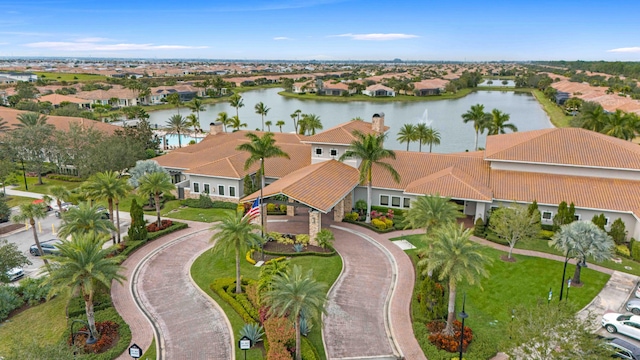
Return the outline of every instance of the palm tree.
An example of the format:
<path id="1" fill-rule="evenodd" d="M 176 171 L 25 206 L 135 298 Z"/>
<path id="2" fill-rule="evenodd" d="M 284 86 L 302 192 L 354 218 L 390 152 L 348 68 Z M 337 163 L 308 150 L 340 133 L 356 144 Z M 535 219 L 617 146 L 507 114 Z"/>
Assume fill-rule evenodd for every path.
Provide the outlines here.
<path id="1" fill-rule="evenodd" d="M 194 135 L 196 133 L 197 133 L 199 125 L 199 121 L 196 115 L 192 113 L 193 114 L 189 114 L 185 119 L 187 126 L 193 128 Z"/>
<path id="2" fill-rule="evenodd" d="M 290 116 L 294 123 L 294 129 L 295 133 L 298 133 L 298 127 L 302 111 L 300 109 L 296 109 Z"/>
<path id="3" fill-rule="evenodd" d="M 242 293 L 240 271 L 240 254 L 244 254 L 248 249 L 261 243 L 261 236 L 256 231 L 261 229 L 260 225 L 252 224 L 250 216 L 244 216 L 241 212 L 237 212 L 233 215 L 229 215 L 210 229 L 217 231 L 211 238 L 210 242 L 215 242 L 214 252 L 221 252 L 225 255 L 233 250 L 235 252 L 236 270 L 236 293 Z"/>
<path id="4" fill-rule="evenodd" d="M 509 114 L 504 113 L 497 109 L 493 109 L 491 112 L 491 118 L 490 118 L 487 126 L 488 130 L 488 135 L 493 135 L 504 134 L 506 133 L 505 129 L 508 129 L 514 132 L 518 131 L 517 127 L 513 124 L 508 122 L 510 118 Z"/>
<path id="5" fill-rule="evenodd" d="M 264 122 L 264 118 L 268 113 L 270 109 L 271 108 L 266 107 L 266 105 L 262 102 L 260 102 L 256 104 L 254 108 L 256 113 L 261 115 L 262 119 L 262 131 L 264 131 L 264 127 L 265 123 Z"/>
<path id="6" fill-rule="evenodd" d="M 248 143 L 243 143 L 236 147 L 236 150 L 245 151 L 250 154 L 249 158 L 245 161 L 244 168 L 246 170 L 257 161 L 260 161 L 261 185 L 263 189 L 265 186 L 265 160 L 269 158 L 279 157 L 289 159 L 289 155 L 278 146 L 275 143 L 274 134 L 270 132 L 264 133 L 261 138 L 254 133 L 250 132 L 245 135 L 251 141 Z"/>
<path id="7" fill-rule="evenodd" d="M 229 103 L 232 107 L 236 108 L 236 116 L 239 120 L 239 108 L 244 106 L 243 100 L 241 96 L 238 94 L 233 94 L 229 99 Z"/>
<path id="8" fill-rule="evenodd" d="M 40 204 L 26 203 L 19 206 L 19 214 L 13 216 L 11 220 L 15 223 L 20 223 L 28 221 L 31 226 L 35 243 L 38 249 L 39 254 L 43 255 L 44 253 L 41 247 L 35 226 L 36 222 L 35 219 L 43 219 L 47 216 L 45 204 Z M 44 261 L 45 265 L 48 266 L 48 262 L 45 258 Z"/>
<path id="9" fill-rule="evenodd" d="M 475 131 L 475 151 L 479 150 L 478 149 L 478 140 L 479 134 L 483 133 L 486 128 L 488 120 L 488 115 L 484 109 L 484 105 L 481 104 L 471 105 L 471 109 L 462 115 L 463 121 L 464 123 L 473 122 L 474 127 Z"/>
<path id="10" fill-rule="evenodd" d="M 323 126 L 321 122 L 320 117 L 314 114 L 302 114 L 302 120 L 299 121 L 300 134 L 304 134 L 315 135 L 317 130 L 322 130 Z"/>
<path id="11" fill-rule="evenodd" d="M 179 94 L 177 93 L 172 93 L 166 97 L 167 102 L 172 105 L 176 107 L 178 112 L 178 116 L 180 113 L 180 105 L 182 105 L 182 102 Z"/>
<path id="12" fill-rule="evenodd" d="M 204 106 L 203 102 L 200 98 L 196 97 L 186 105 L 191 109 L 191 111 L 196 113 L 197 115 L 197 122 L 199 125 L 200 117 L 200 112 L 202 111 L 206 111 L 206 109 Z"/>
<path id="13" fill-rule="evenodd" d="M 186 121 L 180 114 L 176 114 L 171 116 L 169 120 L 166 123 L 167 128 L 166 130 L 168 134 L 178 134 L 179 147 L 181 148 L 181 133 L 188 132 L 188 126 Z"/>
<path id="14" fill-rule="evenodd" d="M 85 185 L 88 193 L 91 198 L 97 200 L 107 200 L 111 223 L 113 224 L 114 219 L 113 212 L 114 201 L 126 197 L 131 190 L 131 188 L 125 179 L 121 178 L 116 172 L 111 171 L 107 171 L 102 173 L 97 173 L 90 177 Z M 117 243 L 120 243 L 120 223 L 116 224 Z M 115 245 L 116 239 L 114 236 L 113 241 Z M 119 222 L 119 213 L 117 217 Z"/>
<path id="15" fill-rule="evenodd" d="M 385 133 L 375 134 L 365 134 L 357 130 L 353 132 L 355 138 L 351 143 L 346 151 L 339 159 L 341 161 L 351 158 L 356 158 L 361 159 L 360 172 L 360 183 L 367 182 L 367 206 L 366 223 L 371 223 L 371 217 L 372 175 L 373 164 L 379 166 L 388 171 L 396 182 L 400 183 L 400 176 L 391 164 L 381 161 L 388 158 L 395 159 L 395 151 L 384 149 L 383 144 L 386 137 Z"/>
<path id="16" fill-rule="evenodd" d="M 273 290 L 266 293 L 266 303 L 270 305 L 270 312 L 279 316 L 283 316 L 287 315 L 293 319 L 295 325 L 296 341 L 296 360 L 301 360 L 301 345 L 300 322 L 302 315 L 320 318 L 321 314 L 326 313 L 325 304 L 327 300 L 326 293 L 327 288 L 326 284 L 318 282 L 313 278 L 313 271 L 311 268 L 305 275 L 299 265 L 295 265 L 291 271 L 274 277 L 272 284 Z"/>
<path id="17" fill-rule="evenodd" d="M 583 122 L 581 127 L 592 131 L 601 132 L 604 126 L 607 116 L 602 106 L 598 105 L 598 106 L 584 112 L 582 115 Z"/>
<path id="18" fill-rule="evenodd" d="M 271 132 L 270 127 L 271 126 L 273 125 L 272 121 L 266 121 L 265 124 L 267 126 L 268 130 L 268 132 Z"/>
<path id="19" fill-rule="evenodd" d="M 619 109 L 605 117 L 605 121 L 602 128 L 600 132 L 607 135 L 626 140 L 632 140 L 635 135 L 634 129 L 630 125 L 632 116 L 623 112 Z"/>
<path id="20" fill-rule="evenodd" d="M 409 151 L 409 148 L 410 142 L 418 140 L 417 139 L 416 129 L 415 125 L 411 124 L 404 124 L 398 133 L 397 141 L 401 143 L 407 143 L 407 151 Z"/>
<path id="21" fill-rule="evenodd" d="M 435 145 L 439 145 L 441 141 L 441 136 L 438 130 L 437 130 L 432 127 L 427 127 L 426 132 L 422 135 L 424 135 L 424 138 L 420 140 L 426 144 L 429 144 L 429 151 L 431 154 L 432 150 L 432 147 L 435 143 Z"/>
<path id="22" fill-rule="evenodd" d="M 569 224 L 562 225 L 560 229 L 552 238 L 549 245 L 567 254 L 567 258 L 576 258 L 577 264 L 571 284 L 581 285 L 580 275 L 582 267 L 585 267 L 587 258 L 593 258 L 594 261 L 599 262 L 612 258 L 612 251 L 615 245 L 611 237 L 606 232 L 590 221 L 575 221 Z"/>
<path id="23" fill-rule="evenodd" d="M 47 125 L 52 126 L 47 123 L 48 119 L 46 115 L 33 112 L 28 112 L 17 115 L 17 120 L 20 122 L 14 125 L 14 126 L 18 128 L 31 128 L 37 126 L 42 126 Z"/>
<path id="24" fill-rule="evenodd" d="M 66 238 L 75 234 L 86 234 L 91 232 L 108 234 L 116 229 L 110 219 L 104 219 L 102 212 L 99 209 L 97 205 L 94 206 L 87 202 L 83 202 L 76 208 L 72 208 L 65 212 L 62 217 L 63 221 L 58 233 L 61 238 Z"/>
<path id="25" fill-rule="evenodd" d="M 283 132 L 282 128 L 285 124 L 286 123 L 282 120 L 278 120 L 275 125 L 279 127 L 281 133 Z"/>
<path id="26" fill-rule="evenodd" d="M 428 131 L 428 126 L 424 123 L 420 123 L 415 126 L 415 135 L 416 139 L 419 143 L 419 152 L 421 152 L 421 148 L 424 142 L 424 140 Z"/>
<path id="27" fill-rule="evenodd" d="M 62 207 L 62 203 L 65 199 L 69 199 L 71 195 L 71 192 L 66 187 L 59 185 L 56 185 L 49 187 L 49 192 L 56 202 L 59 210 L 61 214 L 65 211 Z"/>
<path id="28" fill-rule="evenodd" d="M 422 227 L 425 231 L 427 235 L 430 229 L 434 229 L 452 222 L 455 222 L 457 218 L 464 218 L 461 207 L 455 203 L 448 197 L 441 197 L 439 194 L 420 196 L 411 202 L 411 208 L 406 212 L 405 219 L 405 225 L 415 229 Z"/>
<path id="29" fill-rule="evenodd" d="M 160 196 L 162 193 L 169 192 L 175 189 L 175 185 L 171 183 L 171 180 L 169 174 L 164 172 L 156 172 L 152 173 L 148 173 L 142 176 L 139 180 L 139 186 L 137 191 L 145 195 L 153 195 L 157 214 L 157 224 L 159 228 L 161 226 L 160 207 Z"/>
<path id="30" fill-rule="evenodd" d="M 241 127 L 247 127 L 247 125 L 246 123 L 242 123 L 238 117 L 239 116 L 232 116 L 228 121 L 228 126 L 230 126 L 236 131 L 240 130 Z"/>
<path id="31" fill-rule="evenodd" d="M 449 293 L 447 323 L 443 333 L 452 336 L 454 332 L 453 323 L 456 318 L 455 308 L 457 285 L 460 281 L 465 281 L 472 286 L 479 282 L 480 278 L 489 276 L 485 266 L 491 263 L 491 259 L 481 253 L 482 246 L 470 241 L 471 229 L 465 229 L 463 224 L 459 225 L 452 221 L 447 225 L 442 227 L 436 232 L 430 247 L 421 250 L 425 258 L 419 261 L 418 265 L 424 267 L 423 273 L 438 272 L 440 281 L 448 281 Z"/>
<path id="32" fill-rule="evenodd" d="M 218 118 L 217 116 L 216 121 L 222 123 L 223 127 L 225 132 L 227 132 L 227 127 L 230 121 L 230 118 L 229 118 L 227 113 L 225 112 L 221 112 L 218 114 Z"/>
<path id="33" fill-rule="evenodd" d="M 0 118 L 0 133 L 3 133 L 8 131 L 9 129 L 8 122 L 6 121 L 1 117 Z"/>
<path id="34" fill-rule="evenodd" d="M 63 291 L 69 291 L 73 293 L 80 292 L 84 301 L 89 329 L 94 338 L 99 338 L 100 335 L 96 329 L 93 302 L 94 296 L 97 288 L 103 286 L 109 289 L 113 280 L 122 283 L 126 278 L 119 273 L 123 268 L 119 263 L 124 259 L 119 256 L 112 257 L 113 248 L 103 248 L 104 244 L 108 241 L 107 237 L 93 233 L 87 234 L 75 234 L 71 241 L 65 241 L 57 246 L 59 254 L 46 256 L 53 262 L 49 276 L 44 282 L 53 285 L 48 296 L 52 296 Z"/>

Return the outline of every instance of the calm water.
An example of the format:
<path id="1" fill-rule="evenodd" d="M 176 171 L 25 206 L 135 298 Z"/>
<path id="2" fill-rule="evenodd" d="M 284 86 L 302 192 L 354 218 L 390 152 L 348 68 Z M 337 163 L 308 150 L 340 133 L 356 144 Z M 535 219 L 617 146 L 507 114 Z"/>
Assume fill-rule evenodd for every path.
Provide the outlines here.
<path id="1" fill-rule="evenodd" d="M 292 132 L 294 128 L 290 115 L 298 108 L 304 113 L 313 113 L 320 117 L 325 130 L 356 117 L 369 121 L 374 113 L 385 112 L 385 125 L 390 127 L 387 145 L 390 149 L 405 150 L 407 145 L 396 142 L 397 133 L 403 124 L 425 122 L 439 131 L 441 135 L 441 145 L 433 147 L 433 152 L 446 153 L 473 150 L 475 133 L 472 124 L 463 124 L 461 117 L 473 104 L 484 104 L 486 111 L 496 108 L 509 114 L 513 123 L 522 131 L 548 128 L 552 126 L 544 110 L 531 94 L 494 91 L 478 91 L 460 99 L 419 102 L 390 102 L 386 103 L 354 102 L 339 103 L 309 100 L 305 101 L 283 97 L 277 94 L 281 89 L 272 88 L 242 93 L 244 106 L 238 110 L 241 121 L 249 125 L 247 129 L 261 128 L 261 116 L 255 113 L 254 106 L 261 101 L 271 109 L 265 119 L 275 123 L 279 120 L 285 120 L 284 132 Z M 200 121 L 204 130 L 209 129 L 209 123 L 215 120 L 219 112 L 226 111 L 230 117 L 237 111 L 226 102 L 207 106 L 207 111 L 200 113 Z M 150 112 L 150 123 L 163 126 L 171 115 L 178 113 L 176 109 Z M 188 108 L 181 108 L 180 113 L 184 116 L 189 114 Z M 480 137 L 479 146 L 484 146 L 486 135 Z M 412 143 L 410 149 L 418 151 L 418 143 Z M 278 132 L 278 127 L 272 126 L 271 131 Z M 423 146 L 423 151 L 428 151 L 428 146 Z"/>
<path id="2" fill-rule="evenodd" d="M 503 86 L 502 81 L 504 80 L 498 80 L 494 79 L 490 81 L 494 82 L 491 84 L 487 84 L 490 80 L 486 80 L 479 84 L 479 86 L 483 86 L 500 87 L 515 87 L 515 81 L 513 80 L 507 80 L 507 84 Z"/>

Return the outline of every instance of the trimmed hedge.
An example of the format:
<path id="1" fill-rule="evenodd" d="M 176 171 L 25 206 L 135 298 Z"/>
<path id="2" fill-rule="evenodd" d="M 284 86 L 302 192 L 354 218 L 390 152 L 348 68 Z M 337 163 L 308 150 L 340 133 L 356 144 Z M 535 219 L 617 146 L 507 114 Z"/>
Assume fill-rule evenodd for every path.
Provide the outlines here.
<path id="1" fill-rule="evenodd" d="M 369 229 L 378 233 L 386 233 L 394 231 L 398 230 L 394 227 L 382 230 L 379 229 L 372 225 L 363 222 L 355 221 L 350 220 L 345 218 L 341 221 L 344 222 L 354 224 Z"/>
<path id="2" fill-rule="evenodd" d="M 265 250 L 264 253 L 270 255 L 274 256 L 289 257 L 311 256 L 330 257 L 336 254 L 335 248 L 331 247 L 331 252 L 327 253 L 319 252 L 292 252 L 282 253 L 278 252 L 268 251 Z"/>
<path id="3" fill-rule="evenodd" d="M 70 182 L 83 182 L 87 179 L 74 176 L 55 174 L 50 174 L 46 176 L 49 179 L 58 180 Z"/>
<path id="4" fill-rule="evenodd" d="M 70 299 L 68 306 L 68 314 L 69 318 L 77 318 L 81 317 L 86 316 L 85 303 L 82 297 L 78 296 Z M 99 293 L 95 295 L 93 301 L 94 308 L 94 312 L 96 312 L 107 309 L 112 307 L 112 301 L 109 293 Z"/>
<path id="5" fill-rule="evenodd" d="M 151 241 L 168 234 L 174 232 L 184 229 L 188 227 L 188 224 L 184 223 L 177 222 L 173 222 L 173 224 L 167 228 L 156 232 L 150 233 L 149 233 L 147 237 L 147 241 Z"/>
<path id="6" fill-rule="evenodd" d="M 301 354 L 302 360 L 320 360 L 320 357 L 318 353 L 316 348 L 310 342 L 307 337 L 302 336 L 301 339 Z"/>
<path id="7" fill-rule="evenodd" d="M 188 207 L 195 208 L 217 208 L 235 210 L 237 209 L 238 205 L 237 203 L 222 201 L 213 201 L 207 196 L 204 198 L 209 199 L 209 201 L 198 199 L 191 198 L 185 199 L 180 201 L 180 204 Z"/>
<path id="8" fill-rule="evenodd" d="M 216 280 L 210 285 L 210 289 L 212 290 L 232 307 L 242 318 L 245 323 L 259 323 L 259 318 L 258 311 L 251 305 L 245 295 L 246 305 L 252 309 L 251 313 L 233 296 L 228 293 L 228 288 L 235 288 L 235 278 L 221 278 Z M 244 284 L 247 284 L 246 280 Z"/>

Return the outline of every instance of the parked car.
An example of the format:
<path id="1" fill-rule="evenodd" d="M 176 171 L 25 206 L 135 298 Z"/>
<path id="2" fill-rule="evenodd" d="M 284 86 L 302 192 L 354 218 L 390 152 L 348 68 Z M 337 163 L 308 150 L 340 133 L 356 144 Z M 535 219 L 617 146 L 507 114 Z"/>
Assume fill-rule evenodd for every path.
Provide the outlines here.
<path id="1" fill-rule="evenodd" d="M 56 245 L 62 242 L 62 240 L 58 239 L 52 239 L 40 243 L 44 255 L 54 254 L 58 251 L 56 247 Z M 30 253 L 35 256 L 40 256 L 37 245 L 33 244 L 30 248 Z"/>
<path id="2" fill-rule="evenodd" d="M 54 206 L 55 213 L 56 217 L 61 218 L 63 212 L 74 208 L 78 208 L 78 206 L 73 204 L 74 203 L 66 202 L 61 204 L 61 207 L 63 211 L 60 211 L 57 206 Z"/>
<path id="3" fill-rule="evenodd" d="M 611 347 L 615 353 L 611 356 L 615 358 L 634 360 L 640 360 L 640 347 L 632 344 L 622 339 L 616 338 L 610 338 L 606 340 L 607 346 Z"/>
<path id="4" fill-rule="evenodd" d="M 640 298 L 640 283 L 639 281 L 636 285 L 635 289 L 635 293 L 634 293 L 636 298 Z"/>
<path id="5" fill-rule="evenodd" d="M 46 209 L 46 211 L 50 211 L 54 209 L 42 199 L 37 199 L 32 202 L 32 204 L 37 204 L 35 205 L 41 204 L 45 205 Z"/>
<path id="6" fill-rule="evenodd" d="M 24 273 L 23 268 L 19 267 L 17 267 L 10 270 L 6 273 L 9 278 L 9 281 L 13 282 L 14 281 L 24 276 Z"/>
<path id="7" fill-rule="evenodd" d="M 640 299 L 636 299 L 630 299 L 627 303 L 625 307 L 627 311 L 631 312 L 635 315 L 640 315 Z"/>
<path id="8" fill-rule="evenodd" d="M 108 211 L 105 207 L 101 206 L 98 206 L 97 209 L 98 213 L 101 213 L 102 217 L 102 219 L 110 219 L 110 215 Z"/>
<path id="9" fill-rule="evenodd" d="M 602 326 L 610 333 L 615 333 L 617 332 L 635 339 L 640 340 L 640 316 L 632 315 L 624 315 L 617 313 L 608 313 L 603 315 L 602 322 Z"/>

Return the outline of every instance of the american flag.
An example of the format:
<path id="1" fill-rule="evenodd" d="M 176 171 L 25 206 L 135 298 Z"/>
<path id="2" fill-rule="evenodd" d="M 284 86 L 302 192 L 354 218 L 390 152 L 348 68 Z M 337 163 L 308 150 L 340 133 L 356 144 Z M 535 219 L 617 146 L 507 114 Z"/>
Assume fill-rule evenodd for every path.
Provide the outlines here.
<path id="1" fill-rule="evenodd" d="M 249 217 L 249 221 L 253 220 L 260 215 L 260 198 L 257 198 L 253 203 L 251 208 L 245 215 L 245 217 Z"/>

